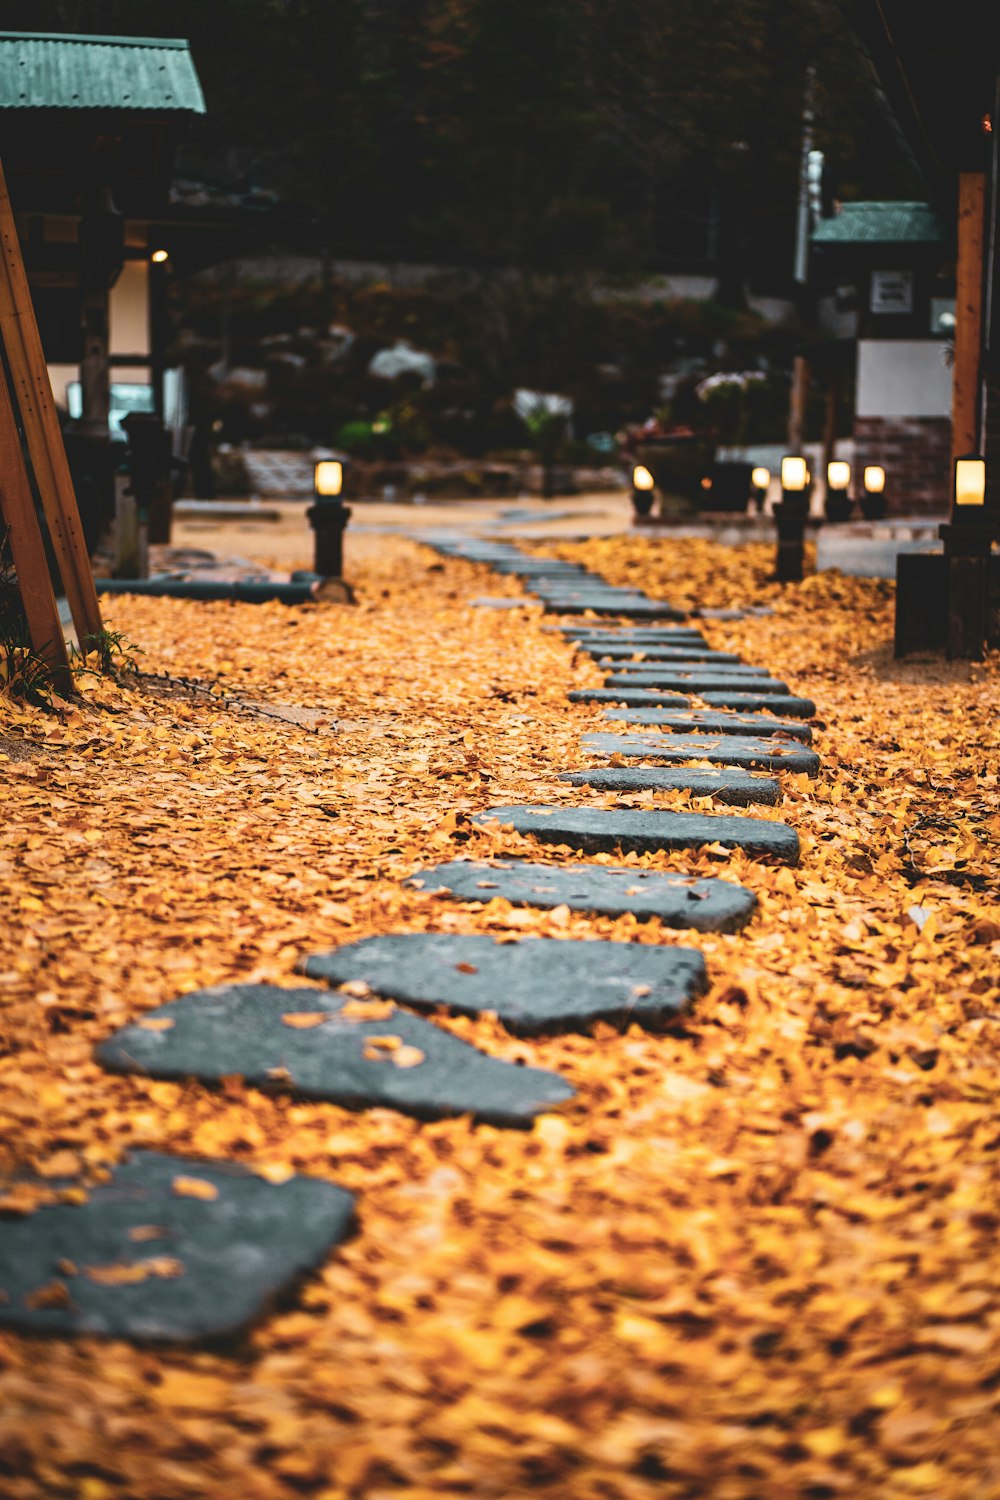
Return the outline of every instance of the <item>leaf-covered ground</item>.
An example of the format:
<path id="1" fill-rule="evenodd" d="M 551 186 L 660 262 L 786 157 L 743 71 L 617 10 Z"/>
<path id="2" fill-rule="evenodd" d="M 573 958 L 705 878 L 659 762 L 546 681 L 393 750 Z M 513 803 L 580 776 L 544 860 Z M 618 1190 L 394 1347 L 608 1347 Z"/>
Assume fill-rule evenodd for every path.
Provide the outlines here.
<path id="1" fill-rule="evenodd" d="M 107 613 L 145 653 L 141 668 L 195 682 L 87 680 L 82 704 L 60 717 L 0 700 L 4 816 L 0 828 L 0 1180 L 29 1170 L 86 1183 L 133 1145 L 318 1174 L 359 1193 L 360 1231 L 287 1306 L 224 1354 L 0 1336 L 0 1493 L 8 1500 L 364 1500 L 545 1496 L 586 1500 L 999 1496 L 1000 1322 L 998 1044 L 1000 1037 L 996 668 L 891 663 L 891 589 L 827 575 L 779 593 L 762 582 L 772 550 L 642 538 L 541 545 L 685 604 L 775 601 L 774 616 L 706 626 L 712 640 L 766 666 L 819 704 L 820 779 L 786 778 L 779 812 L 802 836 L 802 866 L 790 871 L 717 850 L 632 861 L 736 878 L 758 892 L 761 912 L 741 935 L 694 937 L 649 924 L 450 902 L 401 886 L 418 867 L 466 853 L 577 857 L 469 826 L 466 815 L 496 802 L 613 802 L 559 782 L 557 772 L 582 765 L 580 734 L 603 725 L 600 708 L 566 703 L 568 688 L 600 682 L 598 670 L 528 613 L 468 609 L 466 600 L 518 586 L 396 540 L 353 571 L 362 602 L 353 610 L 116 599 Z M 520 933 L 699 945 L 714 983 L 678 1032 L 515 1040 L 490 1020 L 440 1022 L 492 1053 L 564 1071 L 579 1091 L 571 1106 L 522 1132 L 345 1110 L 247 1091 L 236 1078 L 219 1091 L 105 1075 L 91 1048 L 125 1020 L 200 985 L 251 979 L 293 983 L 304 951 L 394 930 Z M 10 1213 L 31 1208 L 18 1187 L 0 1201 Z M 687 806 L 676 793 L 634 805 Z"/>

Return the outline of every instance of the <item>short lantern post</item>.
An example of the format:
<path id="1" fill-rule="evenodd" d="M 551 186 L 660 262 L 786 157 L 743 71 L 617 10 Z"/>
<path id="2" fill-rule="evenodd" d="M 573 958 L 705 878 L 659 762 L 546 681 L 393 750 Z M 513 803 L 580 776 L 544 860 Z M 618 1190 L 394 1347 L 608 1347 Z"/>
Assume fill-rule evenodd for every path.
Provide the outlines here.
<path id="1" fill-rule="evenodd" d="M 851 467 L 846 461 L 834 460 L 827 464 L 827 489 L 825 505 L 825 519 L 832 523 L 842 523 L 849 519 L 852 507 L 852 503 L 849 493 L 851 474 Z"/>
<path id="2" fill-rule="evenodd" d="M 642 520 L 647 519 L 651 513 L 655 496 L 655 478 L 649 469 L 644 465 L 638 464 L 633 467 L 632 475 L 633 505 L 636 518 Z"/>
<path id="3" fill-rule="evenodd" d="M 950 521 L 939 528 L 944 547 L 947 597 L 946 651 L 950 659 L 982 660 L 988 631 L 989 574 L 992 546 L 997 534 L 997 525 L 986 513 L 986 464 L 981 454 L 969 453 L 955 458 Z"/>
<path id="4" fill-rule="evenodd" d="M 782 497 L 774 512 L 778 535 L 774 577 L 777 582 L 798 582 L 802 580 L 804 567 L 804 545 L 806 522 L 808 515 L 810 477 L 805 457 L 787 454 L 781 461 L 781 485 Z"/>
<path id="5" fill-rule="evenodd" d="M 863 495 L 861 501 L 862 514 L 866 520 L 875 521 L 883 519 L 886 513 L 886 471 L 881 465 L 867 465 L 863 471 Z"/>
<path id="6" fill-rule="evenodd" d="M 307 511 L 307 518 L 315 533 L 315 572 L 323 578 L 343 578 L 343 535 L 352 511 L 342 501 L 344 465 L 341 459 L 324 458 L 316 463 L 314 473 L 314 488 L 315 502 Z"/>

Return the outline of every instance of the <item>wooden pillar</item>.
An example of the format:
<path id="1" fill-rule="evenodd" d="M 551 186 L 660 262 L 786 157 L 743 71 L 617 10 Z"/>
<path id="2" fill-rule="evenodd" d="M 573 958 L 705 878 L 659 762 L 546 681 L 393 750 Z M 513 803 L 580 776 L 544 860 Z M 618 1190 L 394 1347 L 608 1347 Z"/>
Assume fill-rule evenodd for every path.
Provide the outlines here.
<path id="1" fill-rule="evenodd" d="M 978 451 L 982 331 L 985 177 L 981 172 L 960 173 L 957 235 L 958 251 L 956 274 L 956 320 L 952 394 L 952 466 L 957 456 Z"/>
<path id="2" fill-rule="evenodd" d="M 806 409 L 810 385 L 810 368 L 808 358 L 802 354 L 794 357 L 788 426 L 788 441 L 789 453 L 800 454 L 804 443 Z"/>

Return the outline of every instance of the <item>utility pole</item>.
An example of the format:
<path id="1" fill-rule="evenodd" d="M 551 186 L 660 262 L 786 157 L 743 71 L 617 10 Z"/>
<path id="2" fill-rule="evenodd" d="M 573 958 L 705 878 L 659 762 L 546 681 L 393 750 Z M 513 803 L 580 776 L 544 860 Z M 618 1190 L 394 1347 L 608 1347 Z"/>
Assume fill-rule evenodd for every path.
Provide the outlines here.
<path id="1" fill-rule="evenodd" d="M 814 153 L 814 105 L 816 70 L 812 64 L 807 68 L 803 103 L 798 202 L 793 276 L 796 286 L 796 300 L 803 322 L 808 319 L 808 246 L 811 223 L 810 198 L 810 159 Z M 801 452 L 804 439 L 806 406 L 808 395 L 810 374 L 808 360 L 803 353 L 794 357 L 788 423 L 788 448 L 794 455 Z"/>

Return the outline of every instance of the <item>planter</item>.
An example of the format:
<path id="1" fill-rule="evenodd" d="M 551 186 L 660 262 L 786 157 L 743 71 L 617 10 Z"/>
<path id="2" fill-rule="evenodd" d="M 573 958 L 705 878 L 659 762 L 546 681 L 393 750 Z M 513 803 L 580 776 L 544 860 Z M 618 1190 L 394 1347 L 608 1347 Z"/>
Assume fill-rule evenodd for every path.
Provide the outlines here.
<path id="1" fill-rule="evenodd" d="M 713 464 L 710 471 L 711 488 L 701 492 L 701 507 L 704 511 L 739 513 L 746 512 L 751 493 L 752 464 L 744 461 L 720 461 Z"/>

